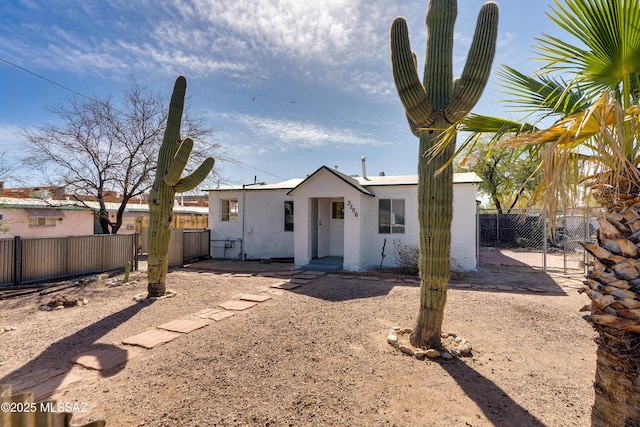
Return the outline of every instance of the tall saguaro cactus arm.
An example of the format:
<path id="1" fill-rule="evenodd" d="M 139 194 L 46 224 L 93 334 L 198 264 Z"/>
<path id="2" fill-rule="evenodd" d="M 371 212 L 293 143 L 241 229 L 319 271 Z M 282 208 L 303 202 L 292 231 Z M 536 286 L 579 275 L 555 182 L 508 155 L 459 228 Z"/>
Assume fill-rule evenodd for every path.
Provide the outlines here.
<path id="1" fill-rule="evenodd" d="M 454 26 L 457 13 L 457 0 L 430 0 L 425 20 L 427 31 L 426 57 L 423 82 L 419 80 L 416 55 L 411 52 L 407 23 L 403 18 L 396 18 L 392 23 L 390 31 L 390 42 L 392 71 L 395 84 L 412 132 L 420 139 L 418 166 L 418 213 L 420 228 L 420 277 L 421 281 L 420 308 L 416 325 L 410 337 L 413 346 L 427 348 L 440 346 L 440 337 L 449 271 L 453 190 L 452 171 L 449 161 L 455 150 L 455 132 L 446 132 L 467 115 L 479 99 L 488 79 L 495 50 L 497 34 L 498 6 L 491 1 L 482 7 L 471 48 L 461 78 L 454 80 L 452 63 Z M 423 154 L 429 152 L 437 144 L 445 148 L 435 152 L 434 158 L 425 158 Z M 445 135 L 452 136 L 450 140 L 442 140 Z"/>
<path id="2" fill-rule="evenodd" d="M 454 87 L 450 102 L 445 106 L 444 115 L 448 123 L 455 123 L 463 119 L 478 101 L 485 87 L 490 75 L 492 62 L 496 47 L 498 20 L 498 7 L 494 2 L 483 5 L 478 18 L 475 34 L 462 75 Z"/>
<path id="3" fill-rule="evenodd" d="M 165 280 L 168 267 L 168 250 L 170 241 L 174 199 L 176 192 L 183 192 L 191 190 L 204 180 L 214 166 L 214 159 L 209 157 L 193 172 L 185 177 L 181 177 L 194 145 L 193 139 L 188 137 L 181 139 L 180 130 L 187 86 L 187 82 L 185 76 L 179 76 L 176 80 L 170 103 L 167 124 L 162 144 L 159 151 L 155 180 L 151 191 L 149 204 L 150 216 L 148 260 L 148 274 L 149 278 L 148 293 L 149 297 L 156 297 L 163 296 L 166 290 Z"/>
<path id="4" fill-rule="evenodd" d="M 426 92 L 420 81 L 417 71 L 415 55 L 412 54 L 406 21 L 402 18 L 398 18 L 393 21 L 391 29 L 391 51 L 392 71 L 396 87 L 408 117 L 411 120 L 417 125 L 430 126 L 436 117 L 432 107 L 427 98 Z"/>

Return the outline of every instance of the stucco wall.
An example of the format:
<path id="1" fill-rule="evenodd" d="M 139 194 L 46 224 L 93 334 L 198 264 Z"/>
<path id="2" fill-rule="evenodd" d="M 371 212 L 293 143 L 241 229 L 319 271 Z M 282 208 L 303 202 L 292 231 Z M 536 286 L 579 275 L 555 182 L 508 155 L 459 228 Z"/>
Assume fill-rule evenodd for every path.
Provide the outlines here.
<path id="1" fill-rule="evenodd" d="M 376 194 L 376 198 L 368 201 L 367 208 L 367 218 L 368 216 L 365 245 L 366 253 L 364 267 L 380 266 L 382 247 L 386 237 L 385 253 L 385 257 L 383 261 L 383 266 L 390 267 L 395 267 L 397 253 L 394 247 L 394 242 L 405 245 L 418 246 L 418 231 L 419 229 L 417 211 L 417 186 L 412 186 L 405 185 L 401 186 L 384 186 L 370 188 Z M 379 199 L 405 199 L 405 233 L 380 234 L 378 229 L 379 223 Z"/>
<path id="2" fill-rule="evenodd" d="M 362 225 L 361 210 L 362 198 L 373 198 L 363 194 L 327 171 L 322 171 L 313 176 L 293 192 L 296 207 L 294 211 L 295 223 L 295 262 L 298 267 L 307 264 L 313 256 L 312 227 L 318 227 L 311 210 L 313 205 L 311 199 L 343 199 L 345 205 L 344 220 L 344 255 L 343 265 L 345 269 L 359 269 L 363 259 L 361 241 L 363 230 Z M 353 210 L 348 205 L 348 201 L 353 206 Z"/>
<path id="3" fill-rule="evenodd" d="M 29 226 L 29 218 L 27 209 L 7 208 L 0 208 L 0 212 L 3 217 L 3 223 L 8 227 L 8 231 L 0 234 L 0 238 L 12 238 L 16 236 L 27 237 L 54 237 L 84 235 L 92 235 L 94 230 L 93 225 L 94 224 L 93 213 L 87 210 L 47 210 L 47 212 L 55 212 L 54 216 L 49 217 L 55 219 L 55 226 Z"/>
<path id="4" fill-rule="evenodd" d="M 376 199 L 369 201 L 367 215 L 370 219 L 366 228 L 366 242 L 364 246 L 366 250 L 365 267 L 379 266 L 383 244 L 386 237 L 384 266 L 392 267 L 396 266 L 397 252 L 394 243 L 400 246 L 405 245 L 419 247 L 419 232 L 417 190 L 417 186 L 408 186 L 383 186 L 370 188 L 376 195 Z M 476 257 L 476 191 L 475 184 L 454 183 L 451 247 L 451 269 L 455 271 L 472 271 L 477 268 Z M 405 199 L 405 233 L 380 234 L 378 228 L 378 199 Z"/>
<path id="5" fill-rule="evenodd" d="M 241 248 L 246 259 L 262 259 L 294 257 L 294 232 L 284 230 L 284 201 L 294 199 L 286 194 L 288 190 L 283 190 L 244 191 L 209 191 L 209 221 L 212 231 L 211 255 L 215 258 L 226 258 L 231 259 L 238 258 L 241 254 Z M 238 221 L 221 221 L 221 202 L 225 199 L 236 199 L 238 203 Z M 224 247 L 227 240 L 233 247 Z M 299 207 L 294 204 L 294 215 Z"/>
<path id="6" fill-rule="evenodd" d="M 471 183 L 454 184 L 453 203 L 453 214 L 451 232 L 451 269 L 455 271 L 473 271 L 477 269 L 477 214 L 476 191 L 476 185 Z"/>

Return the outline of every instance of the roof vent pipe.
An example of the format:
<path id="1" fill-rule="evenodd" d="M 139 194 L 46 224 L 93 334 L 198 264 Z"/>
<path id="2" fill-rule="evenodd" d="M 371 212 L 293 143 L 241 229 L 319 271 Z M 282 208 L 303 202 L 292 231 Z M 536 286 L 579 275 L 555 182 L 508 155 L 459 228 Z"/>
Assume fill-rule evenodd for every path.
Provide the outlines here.
<path id="1" fill-rule="evenodd" d="M 361 157 L 362 167 L 362 175 L 363 179 L 367 180 L 366 167 L 366 157 L 364 156 Z"/>

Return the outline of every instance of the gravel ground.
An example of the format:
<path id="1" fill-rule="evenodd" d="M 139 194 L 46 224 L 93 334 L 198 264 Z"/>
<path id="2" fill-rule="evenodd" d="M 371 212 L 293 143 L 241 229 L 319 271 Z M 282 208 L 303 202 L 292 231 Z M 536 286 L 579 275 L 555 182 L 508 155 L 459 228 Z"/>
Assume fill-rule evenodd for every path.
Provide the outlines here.
<path id="1" fill-rule="evenodd" d="M 265 292 L 284 279 L 259 275 L 223 273 L 215 270 L 282 270 L 288 265 L 249 263 L 226 264 L 207 261 L 169 273 L 167 287 L 178 292 L 176 297 L 151 303 L 134 303 L 133 296 L 147 289 L 144 273 L 132 273 L 137 283 L 109 288 L 103 280 L 61 291 L 62 295 L 89 299 L 88 305 L 47 312 L 37 309 L 52 297 L 38 294 L 0 301 L 0 326 L 13 326 L 17 329 L 0 334 L 0 383 L 14 382 L 34 371 L 46 368 L 63 369 L 68 375 L 80 375 L 82 380 L 52 395 L 57 401 L 86 403 L 86 412 L 74 413 L 74 424 L 105 418 L 108 426 L 401 426 L 590 426 L 595 360 L 594 332 L 577 310 L 589 301 L 575 292 L 580 281 L 503 267 L 457 277 L 466 284 L 479 283 L 474 289 L 457 282 L 449 291 L 443 330 L 465 337 L 473 346 L 473 356 L 445 360 L 420 360 L 403 354 L 386 343 L 391 326 L 412 327 L 419 300 L 419 286 L 412 282 L 335 275 L 323 276 L 294 290 L 276 292 L 270 300 L 155 348 L 145 349 L 121 345 L 122 340 L 171 320 L 189 317 L 198 311 L 237 298 L 240 294 Z M 107 373 L 73 366 L 69 358 L 89 350 L 114 346 L 136 350 L 141 354 Z M 546 293 L 483 290 L 497 284 L 508 285 L 515 278 L 519 285 L 546 287 Z"/>

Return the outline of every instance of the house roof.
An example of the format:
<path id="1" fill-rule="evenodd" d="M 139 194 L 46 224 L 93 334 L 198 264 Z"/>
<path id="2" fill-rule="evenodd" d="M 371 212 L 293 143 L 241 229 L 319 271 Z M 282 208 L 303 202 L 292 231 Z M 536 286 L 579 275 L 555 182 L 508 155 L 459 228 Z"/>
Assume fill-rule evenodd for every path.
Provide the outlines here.
<path id="1" fill-rule="evenodd" d="M 223 186 L 218 188 L 212 189 L 202 190 L 207 192 L 212 191 L 231 191 L 254 190 L 282 190 L 293 189 L 303 181 L 303 179 L 298 179 L 296 178 L 277 183 L 271 184 L 260 183 L 252 184 L 239 185 L 229 186 Z"/>
<path id="2" fill-rule="evenodd" d="M 326 166 L 322 166 L 314 172 L 301 182 L 297 186 L 287 193 L 290 195 L 296 190 L 302 186 L 308 181 L 318 174 L 322 171 L 327 171 L 335 176 L 358 191 L 362 193 L 373 197 L 374 195 L 355 178 L 347 175 L 335 169 L 332 169 Z"/>
<path id="3" fill-rule="evenodd" d="M 418 181 L 418 175 L 382 176 L 370 176 L 366 178 L 358 176 L 349 176 L 335 169 L 326 166 L 322 166 L 304 179 L 292 179 L 278 183 L 270 184 L 259 183 L 246 185 L 226 186 L 214 189 L 204 190 L 205 191 L 213 191 L 274 190 L 291 190 L 286 194 L 291 194 L 301 185 L 322 171 L 326 171 L 332 174 L 339 179 L 364 194 L 372 196 L 374 195 L 368 187 L 383 186 L 417 185 Z M 453 184 L 478 183 L 482 182 L 479 176 L 472 172 L 453 173 Z"/>
<path id="4" fill-rule="evenodd" d="M 368 176 L 366 179 L 362 177 L 354 177 L 362 185 L 367 187 L 370 186 L 383 186 L 406 185 L 418 185 L 418 175 L 403 175 L 401 176 Z M 476 174 L 472 172 L 468 172 L 464 173 L 453 173 L 453 184 L 472 183 L 478 183 L 482 182 L 481 178 Z"/>
<path id="5" fill-rule="evenodd" d="M 37 198 L 20 198 L 0 197 L 0 208 L 15 209 L 42 210 L 87 210 L 87 205 L 90 210 L 99 210 L 99 202 L 85 202 L 82 204 L 78 202 L 69 200 L 55 200 L 51 199 L 45 200 Z M 186 206 L 174 205 L 174 213 L 191 214 L 208 214 L 209 207 Z M 124 212 L 149 212 L 148 204 L 128 204 Z M 120 203 L 115 203 L 107 202 L 105 204 L 107 211 L 114 212 L 119 209 Z"/>

